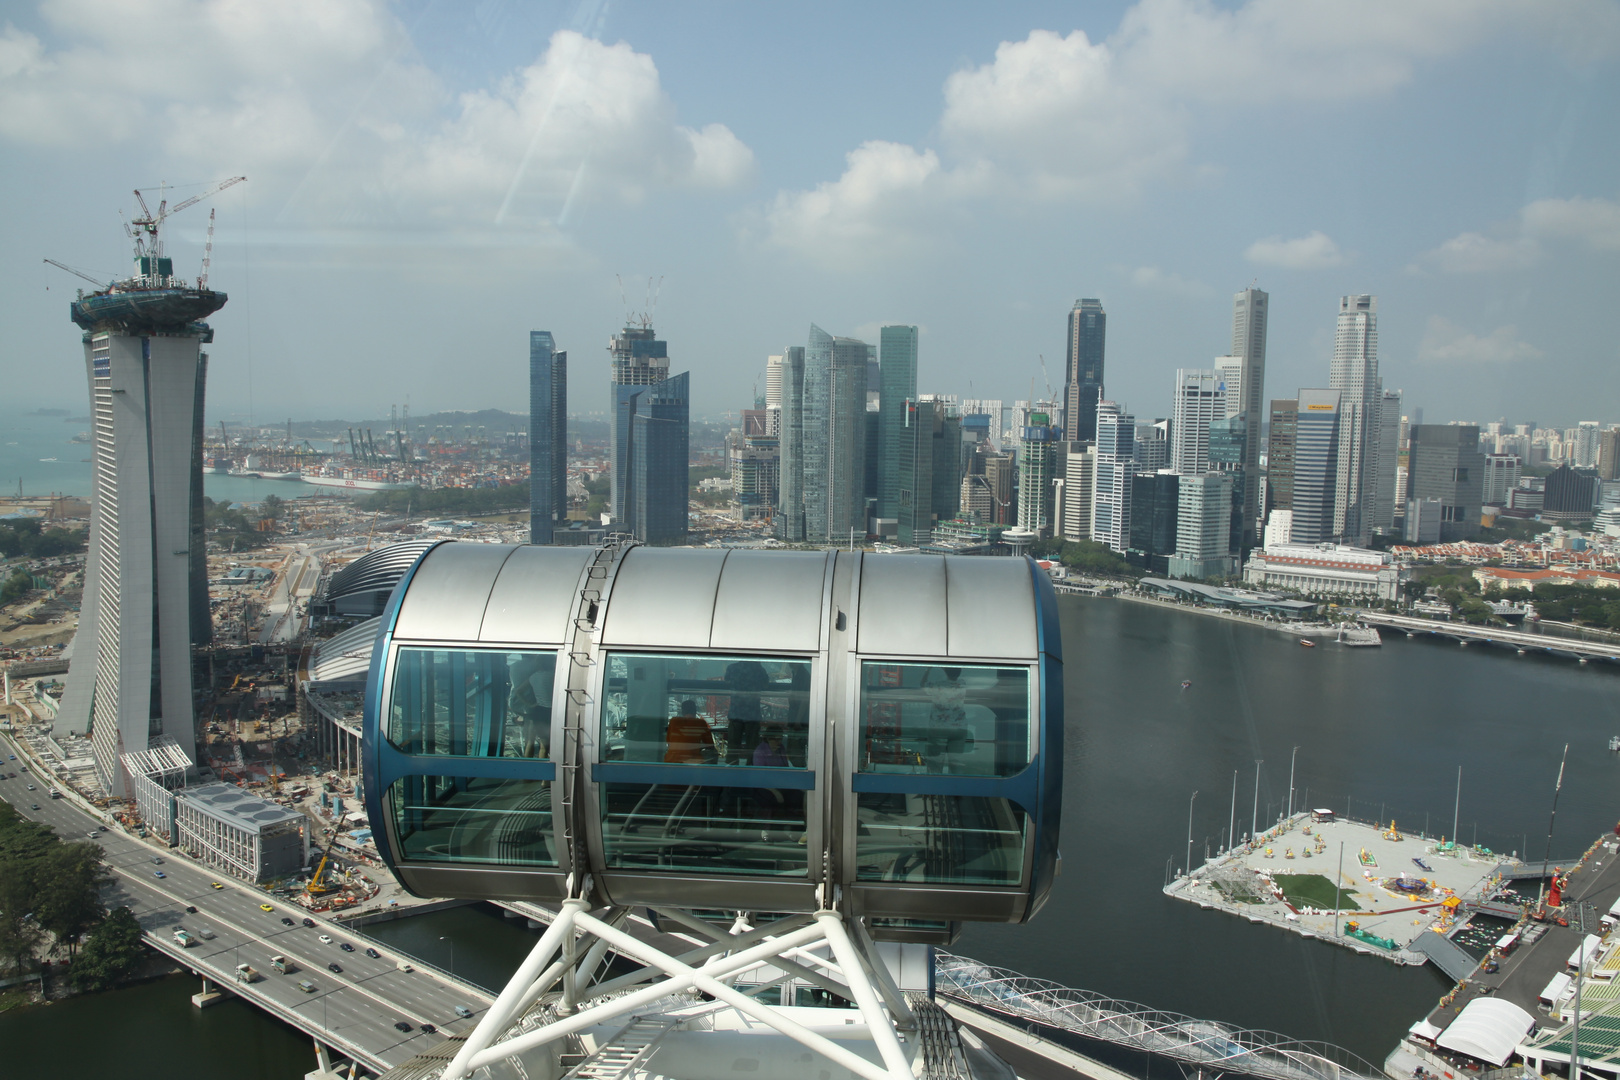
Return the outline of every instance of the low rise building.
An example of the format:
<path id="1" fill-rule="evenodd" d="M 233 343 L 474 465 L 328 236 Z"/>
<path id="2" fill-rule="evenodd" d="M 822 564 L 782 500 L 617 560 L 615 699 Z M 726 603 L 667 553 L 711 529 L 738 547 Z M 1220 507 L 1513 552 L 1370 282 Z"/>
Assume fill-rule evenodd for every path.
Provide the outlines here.
<path id="1" fill-rule="evenodd" d="M 1395 562 L 1389 553 L 1335 544 L 1282 544 L 1258 550 L 1252 554 L 1244 569 L 1244 583 L 1256 586 L 1291 589 L 1310 595 L 1340 595 L 1360 598 L 1393 601 L 1400 599 L 1402 583 L 1410 578 L 1411 570 Z"/>
<path id="2" fill-rule="evenodd" d="M 1620 573 L 1590 569 L 1562 567 L 1528 570 L 1509 569 L 1500 567 L 1478 567 L 1472 573 L 1482 588 L 1520 589 L 1533 593 L 1538 585 L 1572 585 L 1603 588 L 1620 588 Z"/>

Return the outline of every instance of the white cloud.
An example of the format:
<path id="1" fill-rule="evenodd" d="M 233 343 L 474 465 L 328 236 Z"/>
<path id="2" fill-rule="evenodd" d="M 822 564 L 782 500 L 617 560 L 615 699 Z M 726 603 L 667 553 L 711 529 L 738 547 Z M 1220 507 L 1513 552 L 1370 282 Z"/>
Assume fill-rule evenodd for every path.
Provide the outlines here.
<path id="1" fill-rule="evenodd" d="M 848 266 L 851 258 L 869 259 L 879 254 L 872 246 L 881 241 L 893 256 L 937 240 L 926 224 L 944 205 L 979 183 L 970 168 L 943 175 L 938 154 L 891 142 L 868 141 L 846 155 L 846 169 L 838 180 L 820 183 L 813 191 L 779 194 L 767 217 L 770 238 L 777 244 L 796 248 L 832 266 Z"/>
<path id="2" fill-rule="evenodd" d="M 83 145 L 91 141 L 153 148 L 166 169 L 204 175 L 247 174 L 286 218 L 350 225 L 407 218 L 416 223 L 554 221 L 574 200 L 637 200 L 660 188 L 722 188 L 740 185 L 752 176 L 753 154 L 721 123 L 696 129 L 680 125 L 653 60 L 623 44 L 604 44 L 571 31 L 555 33 L 541 57 L 492 86 L 451 98 L 439 78 L 418 60 L 408 35 L 389 6 L 370 0 L 286 0 L 264 5 L 230 0 L 150 0 L 135 19 L 114 0 L 51 0 L 40 10 L 65 43 L 55 50 L 9 24 L 0 36 L 0 139 L 27 144 Z"/>
<path id="3" fill-rule="evenodd" d="M 1338 246 L 1330 237 L 1319 231 L 1314 231 L 1304 236 L 1290 239 L 1274 236 L 1255 241 L 1244 252 L 1246 258 L 1254 263 L 1291 269 L 1316 269 L 1341 265 L 1345 260 Z"/>
<path id="4" fill-rule="evenodd" d="M 1203 297 L 1212 294 L 1213 290 L 1203 282 L 1185 278 L 1178 274 L 1161 270 L 1158 266 L 1140 266 L 1133 269 L 1121 267 L 1115 269 L 1124 273 L 1133 286 L 1147 290 L 1189 296 Z"/>
<path id="5" fill-rule="evenodd" d="M 1479 273 L 1526 268 L 1535 264 L 1549 245 L 1577 246 L 1600 252 L 1620 251 L 1620 203 L 1603 198 L 1540 199 L 1523 207 L 1516 222 L 1496 230 L 1493 236 L 1468 231 L 1450 239 L 1420 257 L 1420 263 L 1451 273 Z"/>
<path id="6" fill-rule="evenodd" d="M 1538 0 L 1369 0 L 1354 7 L 1292 0 L 1252 0 L 1229 12 L 1206 0 L 1138 0 L 1107 40 L 1093 41 L 1083 32 L 1032 31 L 1024 40 L 1000 43 L 992 61 L 954 72 L 944 83 L 939 150 L 906 148 L 919 157 L 938 154 L 939 164 L 913 186 L 922 203 L 942 209 L 953 198 L 992 193 L 1006 206 L 1018 207 L 1030 200 L 1075 199 L 1106 204 L 1132 198 L 1155 181 L 1195 182 L 1208 171 L 1191 158 L 1192 131 L 1201 116 L 1242 109 L 1355 100 L 1387 94 L 1412 81 L 1420 64 L 1461 53 L 1487 39 L 1511 35 L 1518 42 L 1552 44 L 1582 59 L 1620 52 L 1620 9 L 1605 0 L 1571 0 L 1551 14 Z M 848 229 L 868 235 L 890 226 L 874 205 L 825 198 L 854 176 L 848 171 L 840 181 L 779 195 L 772 221 L 797 222 L 797 202 L 810 201 L 826 228 L 822 232 L 778 231 L 773 238 L 795 247 L 844 232 L 839 215 L 850 216 Z"/>
<path id="7" fill-rule="evenodd" d="M 1543 351 L 1519 338 L 1516 328 L 1511 325 L 1501 326 L 1482 337 L 1467 331 L 1441 316 L 1436 315 L 1429 318 L 1417 357 L 1420 362 L 1460 365 L 1497 365 L 1538 360 L 1545 355 Z"/>

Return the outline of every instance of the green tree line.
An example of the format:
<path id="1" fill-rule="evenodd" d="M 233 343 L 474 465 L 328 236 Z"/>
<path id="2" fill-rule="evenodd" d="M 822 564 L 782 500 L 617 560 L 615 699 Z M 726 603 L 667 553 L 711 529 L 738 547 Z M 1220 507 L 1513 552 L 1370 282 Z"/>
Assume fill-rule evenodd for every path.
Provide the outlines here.
<path id="1" fill-rule="evenodd" d="M 8 803 L 0 802 L 0 956 L 13 972 L 25 972 L 39 949 L 65 955 L 70 962 L 72 982 L 81 989 L 100 989 L 111 985 L 137 967 L 142 957 L 141 930 L 126 907 L 105 913 L 100 896 L 100 887 L 108 881 L 99 844 L 83 841 L 66 843 L 47 826 L 22 816 Z"/>
<path id="2" fill-rule="evenodd" d="M 0 556 L 7 558 L 43 558 L 76 553 L 85 549 L 83 532 L 57 527 L 44 528 L 37 519 L 20 519 L 12 522 L 0 522 Z"/>
<path id="3" fill-rule="evenodd" d="M 1118 576 L 1140 576 L 1141 571 L 1130 564 L 1106 545 L 1093 541 L 1069 541 L 1056 538 L 1039 540 L 1030 546 L 1029 553 L 1039 559 L 1055 559 L 1067 567 L 1087 573 Z"/>

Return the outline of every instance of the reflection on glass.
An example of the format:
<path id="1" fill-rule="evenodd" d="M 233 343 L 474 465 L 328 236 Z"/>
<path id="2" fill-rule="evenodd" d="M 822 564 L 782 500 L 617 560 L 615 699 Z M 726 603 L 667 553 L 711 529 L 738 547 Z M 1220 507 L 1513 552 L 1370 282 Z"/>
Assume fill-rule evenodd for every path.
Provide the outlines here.
<path id="1" fill-rule="evenodd" d="M 810 661 L 806 659 L 625 654 L 608 654 L 601 736 L 606 760 L 804 769 L 808 739 Z"/>
<path id="2" fill-rule="evenodd" d="M 712 874 L 743 874 L 779 877 L 807 876 L 805 791 L 779 789 L 611 782 L 602 785 L 603 835 L 607 867 L 616 869 Z"/>
<path id="3" fill-rule="evenodd" d="M 400 779 L 390 787 L 389 798 L 401 853 L 404 860 L 547 867 L 558 865 L 551 843 L 552 807 L 550 781 L 478 778 L 413 776 Z"/>
<path id="4" fill-rule="evenodd" d="M 923 773 L 974 776 L 1011 776 L 1029 764 L 1030 742 L 1029 668 L 976 665 L 950 666 L 871 661 L 862 663 L 860 771 L 876 773 Z"/>
<path id="5" fill-rule="evenodd" d="M 388 720 L 388 738 L 393 745 L 407 754 L 539 758 L 548 757 L 552 694 L 556 657 L 553 651 L 442 650 L 402 646 L 397 655 Z"/>
<path id="6" fill-rule="evenodd" d="M 1005 798 L 972 796 L 858 793 L 857 807 L 857 855 L 859 880 L 937 884 L 1018 885 L 1022 871 L 1025 815 L 1021 807 Z"/>

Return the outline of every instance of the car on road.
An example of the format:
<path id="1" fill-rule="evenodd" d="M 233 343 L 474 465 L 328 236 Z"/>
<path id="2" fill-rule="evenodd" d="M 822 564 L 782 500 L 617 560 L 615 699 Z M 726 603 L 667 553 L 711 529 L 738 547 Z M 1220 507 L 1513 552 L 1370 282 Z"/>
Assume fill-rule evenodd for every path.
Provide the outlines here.
<path id="1" fill-rule="evenodd" d="M 312 928 L 316 925 L 314 921 L 307 917 L 303 917 L 301 921 L 303 926 L 307 928 Z"/>
<path id="2" fill-rule="evenodd" d="M 430 1034 L 436 1033 L 436 1026 L 431 1023 L 424 1023 L 419 1026 L 422 1032 Z"/>
<path id="3" fill-rule="evenodd" d="M 473 1015 L 470 1009 L 463 1005 L 457 1005 L 454 1010 L 459 1018 L 469 1018 Z"/>
<path id="4" fill-rule="evenodd" d="M 283 916 L 280 921 L 285 925 L 290 927 L 295 925 L 294 920 L 289 917 Z"/>
<path id="5" fill-rule="evenodd" d="M 108 832 L 109 828 L 105 825 L 98 826 L 98 831 L 104 833 Z"/>
<path id="6" fill-rule="evenodd" d="M 155 864 L 161 864 L 165 861 L 160 857 L 155 856 L 151 858 L 151 862 Z"/>
<path id="7" fill-rule="evenodd" d="M 218 890 L 224 888 L 223 884 L 217 881 L 212 881 L 210 884 L 211 888 Z"/>
<path id="8" fill-rule="evenodd" d="M 342 942 L 339 946 L 342 951 L 354 953 L 354 947 L 350 944 L 346 942 Z"/>
<path id="9" fill-rule="evenodd" d="M 93 831 L 88 833 L 87 834 L 87 838 L 91 840 L 95 840 L 99 839 L 99 835 Z"/>
<path id="10" fill-rule="evenodd" d="M 335 973 L 342 973 L 342 968 L 339 964 L 332 962 L 327 965 L 329 969 Z"/>
<path id="11" fill-rule="evenodd" d="M 40 808 L 38 804 L 30 804 L 30 809 L 37 812 Z"/>
<path id="12" fill-rule="evenodd" d="M 369 947 L 364 950 L 367 956 L 373 958 L 380 958 L 380 955 L 376 949 Z"/>
<path id="13" fill-rule="evenodd" d="M 268 912 L 272 912 L 275 910 L 272 905 L 265 903 L 261 903 L 259 906 L 262 911 Z"/>
<path id="14" fill-rule="evenodd" d="M 185 911 L 189 914 L 194 914 L 197 912 L 197 908 L 191 905 L 187 905 Z"/>
<path id="15" fill-rule="evenodd" d="M 166 878 L 166 873 L 161 870 L 157 870 L 153 872 L 155 877 L 161 879 Z"/>
<path id="16" fill-rule="evenodd" d="M 318 940 L 323 944 L 330 944 L 333 940 L 330 935 L 325 934 L 321 934 Z"/>
<path id="17" fill-rule="evenodd" d="M 27 784 L 27 790 L 32 791 L 36 790 L 35 785 L 31 784 Z"/>
<path id="18" fill-rule="evenodd" d="M 306 993 L 311 993 L 315 992 L 316 988 L 315 984 L 307 980 L 303 980 L 298 983 L 299 989 Z"/>
<path id="19" fill-rule="evenodd" d="M 393 1027 L 402 1032 L 408 1032 L 412 1030 L 412 1025 L 404 1021 L 396 1021 Z"/>

